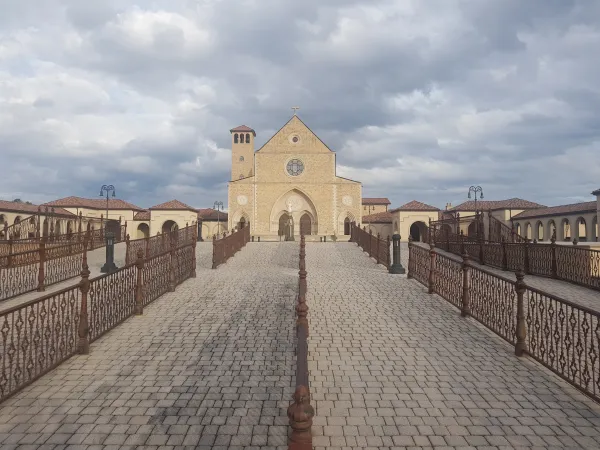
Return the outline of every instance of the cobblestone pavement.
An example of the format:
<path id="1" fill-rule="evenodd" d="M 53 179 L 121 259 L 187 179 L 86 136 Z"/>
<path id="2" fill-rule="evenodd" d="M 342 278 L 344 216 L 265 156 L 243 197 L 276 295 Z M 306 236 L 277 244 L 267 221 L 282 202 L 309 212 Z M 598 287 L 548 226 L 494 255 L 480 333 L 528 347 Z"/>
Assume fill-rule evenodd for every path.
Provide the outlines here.
<path id="1" fill-rule="evenodd" d="M 287 449 L 288 418 L 286 414 L 295 383 L 294 307 L 298 272 L 298 243 L 251 243 L 227 263 L 215 270 L 210 270 L 212 246 L 210 242 L 197 245 L 198 265 L 197 278 L 188 280 L 147 307 L 143 316 L 131 318 L 92 344 L 90 354 L 75 356 L 30 386 L 0 405 L 0 446 L 1 450 L 20 449 L 225 449 Z"/>
<path id="2" fill-rule="evenodd" d="M 308 302 L 310 309 L 309 363 L 311 391 L 316 412 L 313 429 L 316 436 L 313 442 L 317 450 L 328 448 L 436 448 L 440 449 L 579 448 L 600 449 L 600 406 L 529 358 L 515 358 L 512 347 L 472 319 L 462 319 L 457 309 L 437 295 L 428 295 L 421 284 L 402 276 L 390 275 L 353 244 L 307 244 Z"/>
<path id="3" fill-rule="evenodd" d="M 12 307 L 66 288 L 74 285 L 80 281 L 80 277 L 75 277 L 68 280 L 46 287 L 45 292 L 38 292 L 36 291 L 17 296 L 8 300 L 0 301 L 0 311 L 8 309 Z M 90 271 L 90 279 L 102 275 L 100 270 L 106 260 L 106 249 L 104 247 L 88 252 L 88 264 Z M 114 259 L 115 263 L 119 268 L 125 265 L 125 257 L 126 247 L 124 243 L 120 243 L 115 245 Z"/>
<path id="4" fill-rule="evenodd" d="M 553 294 L 564 299 L 600 312 L 600 292 L 588 288 L 564 281 L 543 277 L 531 275 L 525 275 L 524 280 L 528 286 L 538 289 L 550 294 Z M 505 271 L 489 266 L 483 266 L 475 261 L 471 260 L 472 264 L 485 270 L 516 281 L 515 272 Z M 437 251 L 457 261 L 462 261 L 462 258 L 457 255 L 444 251 L 438 248 Z M 406 244 L 406 258 L 408 258 L 408 244 Z M 427 244 L 418 244 L 427 246 L 429 248 Z"/>

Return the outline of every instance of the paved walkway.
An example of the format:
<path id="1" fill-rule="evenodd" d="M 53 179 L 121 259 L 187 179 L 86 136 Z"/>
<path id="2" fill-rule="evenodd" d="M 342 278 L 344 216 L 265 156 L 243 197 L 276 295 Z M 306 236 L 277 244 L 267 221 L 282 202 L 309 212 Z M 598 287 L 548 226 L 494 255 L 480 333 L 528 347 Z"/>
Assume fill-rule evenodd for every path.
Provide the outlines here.
<path id="1" fill-rule="evenodd" d="M 146 308 L 143 316 L 131 318 L 92 344 L 90 355 L 75 356 L 0 406 L 0 449 L 106 449 L 247 448 L 266 449 L 287 448 L 288 408 L 295 383 L 294 310 L 298 271 L 298 243 L 272 243 L 250 244 L 227 263 L 216 270 L 211 270 L 212 243 L 199 243 L 197 247 L 198 261 L 197 278 L 186 281 L 173 293 L 168 293 Z"/>
<path id="2" fill-rule="evenodd" d="M 310 310 L 309 364 L 311 387 L 316 413 L 314 430 L 317 435 L 314 442 L 316 449 L 335 448 L 466 448 L 489 449 L 527 448 L 600 448 L 600 407 L 531 359 L 514 357 L 512 347 L 471 319 L 462 319 L 457 309 L 436 295 L 429 296 L 421 284 L 398 275 L 390 275 L 353 244 L 332 244 L 307 245 L 308 299 Z"/>
<path id="3" fill-rule="evenodd" d="M 294 317 L 298 247 L 297 243 L 251 243 L 220 269 L 211 270 L 211 243 L 198 243 L 198 274 L 146 308 L 143 316 L 131 318 L 92 344 L 90 356 L 75 356 L 0 406 L 0 449 L 226 449 L 286 449 L 288 422 L 286 414 L 295 382 Z M 508 345 L 471 319 L 461 319 L 456 309 L 437 296 L 427 295 L 423 286 L 403 276 L 390 275 L 351 243 L 308 243 L 307 250 L 310 331 L 309 348 L 311 387 L 316 414 L 314 422 L 315 448 L 467 448 L 490 449 L 513 448 L 600 448 L 600 407 L 532 361 L 515 357 Z"/>
<path id="4" fill-rule="evenodd" d="M 530 275 L 525 275 L 524 279 L 527 285 L 572 302 L 600 312 L 600 291 L 591 289 L 568 282 L 545 277 Z M 514 272 L 501 270 L 487 265 L 483 266 L 471 259 L 471 263 L 478 267 L 497 274 L 501 276 L 516 280 Z M 437 248 L 438 252 L 451 258 L 457 261 L 462 261 L 462 258 L 457 255 L 447 252 Z M 406 243 L 406 253 L 408 256 L 408 246 Z M 421 245 L 429 247 L 428 245 L 419 243 Z"/>

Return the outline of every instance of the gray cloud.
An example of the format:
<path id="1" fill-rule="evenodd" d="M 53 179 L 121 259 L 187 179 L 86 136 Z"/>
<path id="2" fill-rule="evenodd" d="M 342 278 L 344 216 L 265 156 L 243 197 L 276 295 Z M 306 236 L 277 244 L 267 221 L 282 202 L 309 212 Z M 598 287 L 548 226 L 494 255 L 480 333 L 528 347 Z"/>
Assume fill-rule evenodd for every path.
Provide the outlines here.
<path id="1" fill-rule="evenodd" d="M 159 0 L 151 7 L 140 1 L 52 0 L 44 2 L 0 0 L 0 169 L 3 176 L 0 198 L 20 197 L 40 202 L 67 195 L 94 196 L 102 183 L 116 184 L 120 197 L 147 207 L 174 197 L 196 206 L 210 206 L 214 200 L 225 199 L 229 168 L 230 128 L 243 123 L 256 129 L 260 146 L 291 116 L 290 106 L 301 105 L 300 117 L 337 153 L 338 174 L 363 181 L 364 196 L 388 196 L 395 206 L 414 198 L 440 206 L 465 200 L 468 185 L 481 184 L 490 200 L 518 196 L 550 205 L 588 199 L 590 190 L 600 187 L 600 86 L 596 77 L 600 68 L 594 56 L 600 46 L 600 3 L 592 0 L 417 0 L 401 2 L 389 0 L 282 1 L 266 0 L 239 7 L 238 0 Z"/>

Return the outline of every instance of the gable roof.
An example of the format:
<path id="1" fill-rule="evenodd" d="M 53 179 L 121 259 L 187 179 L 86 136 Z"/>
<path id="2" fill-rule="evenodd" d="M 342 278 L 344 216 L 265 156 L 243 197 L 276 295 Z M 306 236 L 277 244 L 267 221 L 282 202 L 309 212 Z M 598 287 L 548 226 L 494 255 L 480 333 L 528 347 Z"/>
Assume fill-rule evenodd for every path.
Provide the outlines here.
<path id="1" fill-rule="evenodd" d="M 197 209 L 190 206 L 178 200 L 174 199 L 151 207 L 150 210 L 187 210 L 197 212 Z"/>
<path id="2" fill-rule="evenodd" d="M 537 203 L 518 198 L 512 198 L 510 199 L 494 201 L 480 200 L 476 202 L 478 210 L 491 210 L 514 209 L 530 209 L 545 208 L 545 206 Z M 460 204 L 452 208 L 448 209 L 448 211 L 475 211 L 475 201 L 471 200 Z"/>
<path id="3" fill-rule="evenodd" d="M 362 223 L 392 223 L 392 215 L 390 212 L 384 211 L 386 212 L 381 212 L 372 214 L 365 216 L 362 217 Z"/>
<path id="4" fill-rule="evenodd" d="M 106 209 L 107 205 L 106 199 L 99 198 L 97 199 L 90 199 L 74 196 L 71 196 L 45 203 L 41 206 L 75 207 L 79 207 L 91 209 L 104 210 Z M 108 203 L 108 209 L 115 210 L 128 210 L 143 211 L 144 209 L 120 199 L 109 198 Z"/>
<path id="5" fill-rule="evenodd" d="M 394 209 L 389 212 L 404 211 L 440 211 L 440 209 L 436 207 L 414 200 Z"/>
<path id="6" fill-rule="evenodd" d="M 242 125 L 231 129 L 230 132 L 230 133 L 239 132 L 252 132 L 255 138 L 256 136 L 256 131 L 251 128 L 245 125 Z"/>
<path id="7" fill-rule="evenodd" d="M 39 205 L 29 204 L 22 202 L 16 202 L 10 201 L 0 200 L 0 211 L 23 213 L 34 215 L 38 213 L 39 208 L 41 208 L 41 214 L 45 214 L 45 208 Z M 54 213 L 59 215 L 72 216 L 76 216 L 76 215 L 64 209 L 60 208 L 54 208 Z"/>
<path id="8" fill-rule="evenodd" d="M 362 198 L 362 205 L 390 205 L 391 203 L 388 198 Z"/>
<path id="9" fill-rule="evenodd" d="M 197 209 L 198 216 L 198 220 L 199 219 L 206 221 L 228 221 L 228 213 L 210 208 L 205 208 L 203 209 Z"/>
<path id="10" fill-rule="evenodd" d="M 282 129 L 286 127 L 288 124 L 294 120 L 297 120 L 312 133 L 319 142 L 325 146 L 329 151 L 334 152 L 309 128 L 297 115 L 293 115 L 277 132 L 272 135 L 270 139 L 258 149 L 257 152 L 263 149 L 272 139 L 282 131 Z"/>
<path id="11" fill-rule="evenodd" d="M 151 215 L 150 211 L 142 211 L 138 212 L 134 215 L 133 220 L 149 220 L 151 219 Z"/>
<path id="12" fill-rule="evenodd" d="M 597 212 L 597 204 L 596 200 L 591 202 L 583 202 L 572 204 L 541 208 L 532 210 L 524 211 L 512 217 L 514 219 L 519 219 L 539 217 L 582 213 Z"/>

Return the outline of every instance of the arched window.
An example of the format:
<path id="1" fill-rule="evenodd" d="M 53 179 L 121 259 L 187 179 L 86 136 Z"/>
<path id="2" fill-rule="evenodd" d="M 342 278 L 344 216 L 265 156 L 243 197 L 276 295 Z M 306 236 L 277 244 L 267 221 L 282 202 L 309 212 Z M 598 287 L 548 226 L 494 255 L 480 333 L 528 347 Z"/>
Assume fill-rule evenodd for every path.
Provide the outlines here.
<path id="1" fill-rule="evenodd" d="M 537 239 L 539 241 L 543 241 L 545 236 L 544 235 L 544 229 L 543 225 L 541 221 L 538 221 L 537 226 L 536 224 L 537 231 L 536 229 Z"/>
<path id="2" fill-rule="evenodd" d="M 246 133 L 245 137 L 245 141 L 246 143 L 250 143 L 250 134 L 248 133 Z"/>
<path id="3" fill-rule="evenodd" d="M 239 159 L 240 162 L 243 162 L 244 161 L 244 157 L 242 156 L 240 156 Z"/>
<path id="4" fill-rule="evenodd" d="M 237 143 L 239 142 L 239 138 L 237 133 L 235 133 L 234 136 L 234 143 L 238 144 Z"/>

